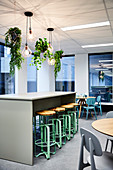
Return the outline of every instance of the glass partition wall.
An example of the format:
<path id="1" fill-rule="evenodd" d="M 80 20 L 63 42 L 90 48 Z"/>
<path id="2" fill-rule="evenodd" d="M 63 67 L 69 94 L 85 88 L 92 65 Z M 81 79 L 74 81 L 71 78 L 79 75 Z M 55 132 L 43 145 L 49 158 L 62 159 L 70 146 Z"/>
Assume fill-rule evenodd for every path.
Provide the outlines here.
<path id="1" fill-rule="evenodd" d="M 89 95 L 97 97 L 99 94 L 101 97 L 101 101 L 104 102 L 113 102 L 113 94 L 112 96 L 113 88 L 113 53 L 104 53 L 102 54 L 89 54 Z"/>
<path id="2" fill-rule="evenodd" d="M 15 93 L 15 76 L 12 77 L 10 74 L 10 70 L 9 63 L 11 58 L 10 53 L 10 48 L 5 46 L 3 45 L 5 44 L 0 43 L 0 94 L 11 94 Z"/>
<path id="3" fill-rule="evenodd" d="M 72 56 L 68 56 L 62 57 L 61 62 L 61 69 L 59 73 L 58 71 L 58 75 L 55 82 L 55 91 L 74 91 L 75 89 L 75 57 L 73 54 Z"/>

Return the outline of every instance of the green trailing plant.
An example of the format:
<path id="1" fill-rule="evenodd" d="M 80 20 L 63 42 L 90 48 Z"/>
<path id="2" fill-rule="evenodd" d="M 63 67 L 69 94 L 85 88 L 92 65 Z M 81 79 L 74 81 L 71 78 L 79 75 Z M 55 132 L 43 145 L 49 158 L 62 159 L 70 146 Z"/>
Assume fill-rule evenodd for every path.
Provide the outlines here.
<path id="1" fill-rule="evenodd" d="M 61 61 L 60 60 L 63 53 L 63 51 L 61 50 L 57 51 L 56 51 L 54 55 L 55 62 L 55 66 L 54 70 L 55 78 L 57 77 L 57 73 L 61 70 Z"/>
<path id="2" fill-rule="evenodd" d="M 46 38 L 44 38 L 44 40 L 41 38 L 40 37 L 38 41 L 36 41 L 35 49 L 36 51 L 34 53 L 34 57 L 33 55 L 31 62 L 33 62 L 29 65 L 33 65 L 37 66 L 37 70 L 39 70 L 40 69 L 42 64 L 45 60 L 49 58 L 50 62 L 52 60 L 50 59 L 55 59 L 55 67 L 54 71 L 55 75 L 55 79 L 57 77 L 57 73 L 61 70 L 61 64 L 60 60 L 61 56 L 63 53 L 63 51 L 62 50 L 58 51 L 57 50 L 53 56 L 53 53 L 51 52 L 52 48 L 51 45 L 48 43 Z M 40 54 L 43 53 L 43 55 Z"/>
<path id="3" fill-rule="evenodd" d="M 39 68 L 41 68 L 42 63 L 46 60 L 47 56 L 49 58 L 51 58 L 52 54 L 53 55 L 50 50 L 51 50 L 51 47 L 49 43 L 48 43 L 46 38 L 44 38 L 44 40 L 41 38 L 40 37 L 38 41 L 36 41 L 36 43 L 35 48 L 36 52 L 34 52 L 34 58 L 33 56 L 31 62 L 33 63 L 29 65 L 33 65 L 37 66 L 37 70 L 39 70 Z M 43 55 L 40 54 L 43 53 Z"/>
<path id="4" fill-rule="evenodd" d="M 5 34 L 5 45 L 9 47 L 10 47 L 11 60 L 10 61 L 10 74 L 14 75 L 15 71 L 15 67 L 16 65 L 19 70 L 21 67 L 21 65 L 24 59 L 21 54 L 20 50 L 21 46 L 21 30 L 17 27 L 13 27 L 15 28 L 10 28 Z"/>
<path id="5" fill-rule="evenodd" d="M 99 71 L 98 78 L 99 76 L 99 82 L 100 80 L 104 81 L 104 72 L 103 71 Z"/>

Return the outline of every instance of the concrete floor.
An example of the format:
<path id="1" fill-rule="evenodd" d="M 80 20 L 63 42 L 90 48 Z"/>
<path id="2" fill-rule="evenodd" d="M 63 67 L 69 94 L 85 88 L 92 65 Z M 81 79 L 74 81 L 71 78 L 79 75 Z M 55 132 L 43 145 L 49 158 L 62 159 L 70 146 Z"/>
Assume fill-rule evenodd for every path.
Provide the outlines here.
<path id="1" fill-rule="evenodd" d="M 34 165 L 32 166 L 30 166 L 18 163 L 5 160 L 0 159 L 0 170 L 77 170 L 78 168 L 79 153 L 80 145 L 80 133 L 78 132 L 74 137 L 74 138 L 67 142 L 62 148 L 63 149 L 57 149 L 57 150 L 56 154 L 51 156 L 50 160 L 46 160 L 44 156 L 40 156 L 39 158 L 34 158 Z M 84 127 L 88 129 L 89 129 L 95 133 L 100 141 L 100 142 L 102 146 L 103 151 L 105 146 L 106 140 L 106 136 L 94 130 L 91 126 L 92 123 L 95 119 L 94 115 L 93 117 L 89 117 L 89 118 L 86 122 L 85 117 L 79 120 L 79 129 L 80 127 Z M 107 113 L 103 113 L 103 116 L 98 115 L 98 119 L 100 119 L 105 118 L 105 114 Z"/>

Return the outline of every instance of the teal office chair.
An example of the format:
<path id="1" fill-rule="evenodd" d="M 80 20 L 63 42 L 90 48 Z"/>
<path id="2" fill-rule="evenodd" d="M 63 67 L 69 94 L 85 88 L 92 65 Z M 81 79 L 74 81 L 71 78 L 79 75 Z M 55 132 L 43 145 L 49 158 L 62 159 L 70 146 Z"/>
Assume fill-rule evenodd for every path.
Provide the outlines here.
<path id="1" fill-rule="evenodd" d="M 86 106 L 83 106 L 83 110 L 81 116 L 82 117 L 84 112 L 84 108 L 87 112 L 86 113 L 86 121 L 88 118 L 89 110 L 90 112 L 90 116 L 91 114 L 91 110 L 94 110 L 96 120 L 97 118 L 95 107 L 95 98 L 88 98 L 86 101 Z"/>
<path id="2" fill-rule="evenodd" d="M 84 128 L 81 128 L 80 131 L 82 140 L 81 138 L 80 158 L 79 161 L 79 165 L 78 170 L 88 169 L 86 167 L 90 166 L 91 168 L 91 170 L 113 170 L 113 154 L 112 154 L 108 152 L 103 152 L 99 141 L 97 137 L 90 131 Z M 89 152 L 89 156 L 87 160 L 87 163 L 84 163 L 84 149 L 85 149 Z"/>
<path id="3" fill-rule="evenodd" d="M 98 109 L 98 113 L 99 115 L 99 111 L 100 109 L 100 113 L 102 117 L 102 113 L 101 100 L 101 96 L 98 96 L 97 99 L 98 104 L 94 106 L 96 107 L 94 108 L 97 108 Z"/>

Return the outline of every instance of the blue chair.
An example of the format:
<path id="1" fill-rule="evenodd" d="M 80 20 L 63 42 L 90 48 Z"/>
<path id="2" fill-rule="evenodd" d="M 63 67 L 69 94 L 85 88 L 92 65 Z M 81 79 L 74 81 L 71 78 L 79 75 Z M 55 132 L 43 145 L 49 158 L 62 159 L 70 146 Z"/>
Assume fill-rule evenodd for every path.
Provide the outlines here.
<path id="1" fill-rule="evenodd" d="M 91 114 L 91 110 L 94 110 L 96 120 L 97 118 L 95 107 L 95 98 L 88 98 L 86 101 L 86 106 L 83 106 L 83 110 L 81 116 L 82 117 L 84 112 L 84 108 L 87 112 L 86 115 L 86 121 L 88 118 L 89 110 L 90 112 L 90 116 Z"/>
<path id="2" fill-rule="evenodd" d="M 99 114 L 99 110 L 100 108 L 100 113 L 102 117 L 102 113 L 101 100 L 101 96 L 98 96 L 97 99 L 98 104 L 94 106 L 96 107 L 95 108 L 99 109 L 98 110 L 98 114 Z"/>

